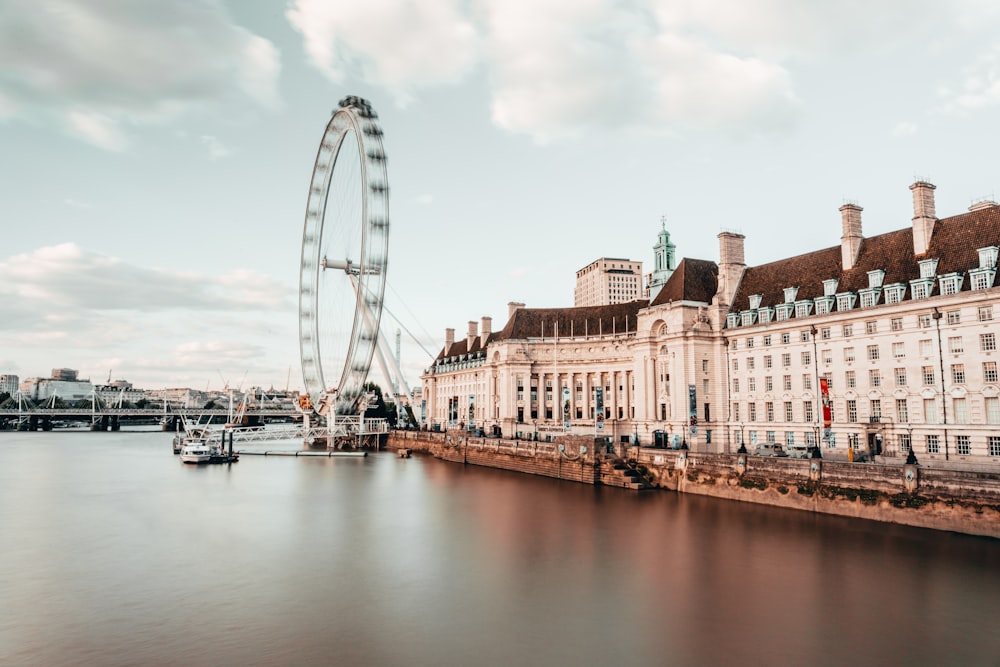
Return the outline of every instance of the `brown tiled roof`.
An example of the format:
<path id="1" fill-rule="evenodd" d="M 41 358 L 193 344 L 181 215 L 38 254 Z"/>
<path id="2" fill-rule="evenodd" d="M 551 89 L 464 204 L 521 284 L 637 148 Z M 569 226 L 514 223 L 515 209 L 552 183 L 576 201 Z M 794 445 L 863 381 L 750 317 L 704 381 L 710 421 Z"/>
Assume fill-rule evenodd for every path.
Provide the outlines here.
<path id="1" fill-rule="evenodd" d="M 1000 245 L 1000 206 L 994 206 L 939 220 L 935 224 L 927 253 L 919 257 L 914 256 L 912 226 L 862 240 L 855 266 L 848 271 L 843 271 L 840 245 L 746 269 L 732 304 L 731 313 L 749 309 L 749 296 L 762 294 L 761 307 L 784 303 L 783 288 L 798 287 L 797 300 L 807 300 L 823 295 L 823 279 L 839 279 L 837 293 L 868 288 L 868 271 L 881 269 L 885 271 L 883 284 L 906 283 L 919 277 L 918 259 L 938 259 L 937 275 L 958 272 L 964 273 L 979 266 L 978 248 Z M 961 288 L 970 288 L 967 275 Z"/>
<path id="2" fill-rule="evenodd" d="M 459 356 L 483 350 L 496 340 L 537 338 L 554 338 L 557 332 L 560 338 L 575 336 L 636 332 L 638 311 L 650 305 L 646 299 L 632 302 L 600 306 L 563 308 L 546 308 L 540 309 L 518 308 L 502 331 L 490 333 L 485 345 L 480 346 L 480 338 L 476 338 L 469 350 L 467 338 L 458 339 L 450 346 L 444 346 L 436 359 Z"/>
<path id="3" fill-rule="evenodd" d="M 717 290 L 718 265 L 714 262 L 705 260 L 683 258 L 651 304 L 655 306 L 674 301 L 689 301 L 710 303 L 715 295 Z"/>

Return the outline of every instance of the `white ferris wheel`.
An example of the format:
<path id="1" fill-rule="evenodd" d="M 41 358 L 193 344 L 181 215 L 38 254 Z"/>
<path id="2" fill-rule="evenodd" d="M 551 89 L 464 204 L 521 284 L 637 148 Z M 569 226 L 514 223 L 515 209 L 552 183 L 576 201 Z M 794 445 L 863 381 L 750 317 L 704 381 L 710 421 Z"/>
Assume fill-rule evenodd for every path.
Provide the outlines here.
<path id="1" fill-rule="evenodd" d="M 301 363 L 305 389 L 315 410 L 328 416 L 363 414 L 366 381 L 378 341 L 386 281 L 389 217 L 388 179 L 382 132 L 369 102 L 354 95 L 342 99 L 326 127 L 315 161 L 308 197 L 303 234 L 299 286 L 299 323 Z"/>

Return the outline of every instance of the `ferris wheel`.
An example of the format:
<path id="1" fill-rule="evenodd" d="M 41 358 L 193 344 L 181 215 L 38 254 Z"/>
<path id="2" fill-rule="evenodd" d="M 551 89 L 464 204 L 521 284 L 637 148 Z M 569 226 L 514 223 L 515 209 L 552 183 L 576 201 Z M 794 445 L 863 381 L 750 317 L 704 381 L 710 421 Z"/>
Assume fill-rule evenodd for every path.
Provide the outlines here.
<path id="1" fill-rule="evenodd" d="M 386 279 L 389 214 L 387 165 L 377 116 L 368 101 L 353 95 L 342 99 L 326 127 L 315 162 L 310 185 L 303 231 L 299 286 L 299 325 L 301 362 L 304 386 L 315 409 L 322 414 L 346 415 L 359 414 L 366 381 L 378 339 Z"/>

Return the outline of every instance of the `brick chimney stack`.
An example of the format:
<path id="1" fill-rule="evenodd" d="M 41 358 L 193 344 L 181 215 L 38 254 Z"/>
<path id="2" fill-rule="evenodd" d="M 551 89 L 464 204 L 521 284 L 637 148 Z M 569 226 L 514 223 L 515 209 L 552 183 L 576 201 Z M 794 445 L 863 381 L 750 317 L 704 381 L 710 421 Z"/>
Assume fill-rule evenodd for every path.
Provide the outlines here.
<path id="1" fill-rule="evenodd" d="M 481 318 L 480 331 L 485 343 L 485 340 L 492 332 L 491 328 L 492 326 L 492 318 L 485 316 Z"/>
<path id="2" fill-rule="evenodd" d="M 863 237 L 861 215 L 863 208 L 856 204 L 848 203 L 839 208 L 842 215 L 842 236 L 841 240 L 842 258 L 842 270 L 848 270 L 853 267 L 857 259 Z"/>
<path id="3" fill-rule="evenodd" d="M 716 299 L 718 303 L 727 306 L 731 304 L 745 269 L 744 242 L 746 237 L 737 233 L 725 231 L 718 235 L 720 246 L 720 258 Z"/>
<path id="4" fill-rule="evenodd" d="M 467 340 L 467 350 L 471 350 L 474 342 L 478 335 L 478 327 L 476 321 L 468 321 Z"/>
<path id="5" fill-rule="evenodd" d="M 447 354 L 450 350 L 454 343 L 455 337 L 455 328 L 446 328 L 445 339 L 445 353 Z"/>
<path id="6" fill-rule="evenodd" d="M 927 181 L 918 181 L 910 186 L 913 195 L 914 216 L 912 220 L 914 256 L 922 256 L 927 252 L 933 232 L 934 224 L 937 220 L 935 209 L 934 191 L 937 187 Z"/>
<path id="7" fill-rule="evenodd" d="M 517 309 L 525 307 L 525 304 L 520 302 L 512 302 L 514 301 L 508 303 L 508 319 L 512 318 Z"/>

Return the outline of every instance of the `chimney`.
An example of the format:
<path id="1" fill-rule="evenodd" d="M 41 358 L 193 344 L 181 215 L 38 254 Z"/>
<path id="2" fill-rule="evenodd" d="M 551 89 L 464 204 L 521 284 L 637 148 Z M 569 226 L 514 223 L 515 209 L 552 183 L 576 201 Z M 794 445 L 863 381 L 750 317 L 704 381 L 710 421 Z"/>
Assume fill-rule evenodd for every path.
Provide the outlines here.
<path id="1" fill-rule="evenodd" d="M 524 307 L 525 305 L 524 303 L 516 302 L 508 302 L 508 319 L 511 319 L 516 311 L 517 310 Z"/>
<path id="2" fill-rule="evenodd" d="M 842 260 L 842 268 L 846 271 L 853 267 L 857 259 L 863 237 L 861 215 L 863 208 L 853 203 L 847 203 L 839 208 L 842 215 L 842 225 L 843 233 L 841 238 Z"/>
<path id="3" fill-rule="evenodd" d="M 920 180 L 909 186 L 913 194 L 914 214 L 912 221 L 914 256 L 924 255 L 928 250 L 936 219 L 934 193 L 936 186 L 928 182 Z"/>
<path id="4" fill-rule="evenodd" d="M 492 321 L 492 317 L 481 317 L 481 324 L 480 326 L 481 334 L 484 340 L 492 333 L 491 329 Z"/>
<path id="5" fill-rule="evenodd" d="M 716 300 L 719 304 L 727 306 L 731 304 L 746 266 L 744 256 L 744 245 L 745 237 L 741 234 L 725 231 L 718 235 L 720 246 L 720 260 L 718 270 L 718 283 Z"/>
<path id="6" fill-rule="evenodd" d="M 478 335 L 478 329 L 476 321 L 468 321 L 467 342 L 467 350 L 471 350 L 474 342 Z"/>
<path id="7" fill-rule="evenodd" d="M 445 339 L 445 354 L 447 355 L 454 343 L 455 335 L 455 328 L 446 328 Z"/>

